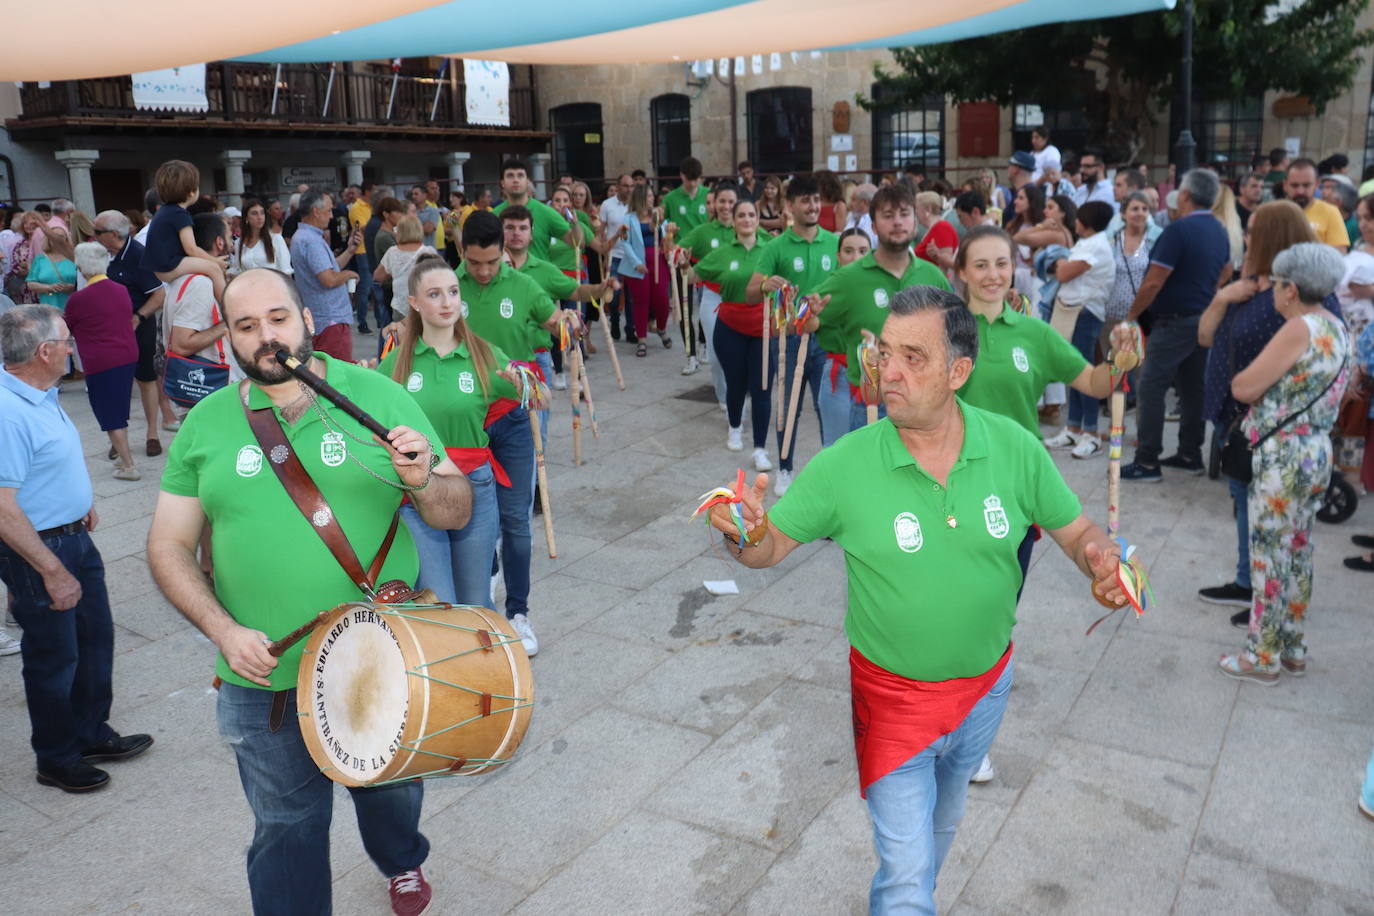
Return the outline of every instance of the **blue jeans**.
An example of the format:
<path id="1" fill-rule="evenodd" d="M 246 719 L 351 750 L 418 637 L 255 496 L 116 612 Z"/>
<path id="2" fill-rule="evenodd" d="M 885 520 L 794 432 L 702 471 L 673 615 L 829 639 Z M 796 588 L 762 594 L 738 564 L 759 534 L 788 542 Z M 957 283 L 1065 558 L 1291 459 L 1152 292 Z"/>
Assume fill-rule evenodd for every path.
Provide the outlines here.
<path id="1" fill-rule="evenodd" d="M 328 916 L 332 909 L 329 839 L 334 783 L 324 776 L 307 751 L 300 732 L 294 689 L 287 692 L 287 712 L 278 730 L 271 731 L 269 721 L 274 692 L 225 683 L 220 686 L 216 711 L 221 735 L 234 751 L 246 799 L 255 817 L 255 832 L 247 854 L 247 872 L 255 916 Z M 423 797 L 423 782 L 411 781 L 377 788 L 350 788 L 363 845 L 382 874 L 389 878 L 422 865 L 429 853 L 429 842 L 418 830 Z"/>
<path id="2" fill-rule="evenodd" d="M 369 254 L 363 252 L 356 252 L 349 267 L 358 273 L 359 277 L 356 288 L 353 294 L 353 302 L 357 320 L 359 326 L 366 325 L 370 304 L 373 298 L 374 284 Z M 384 326 L 385 322 L 379 323 L 379 327 Z"/>
<path id="3" fill-rule="evenodd" d="M 415 588 L 432 590 L 441 602 L 491 607 L 490 566 L 500 535 L 500 525 L 495 482 L 492 467 L 488 462 L 467 475 L 472 491 L 472 513 L 469 522 L 462 529 L 435 529 L 426 524 L 412 503 L 401 508 L 401 516 L 414 540 L 419 558 L 419 573 Z"/>
<path id="4" fill-rule="evenodd" d="M 549 349 L 535 352 L 535 361 L 543 373 L 547 384 L 552 388 L 554 373 L 552 356 Z M 538 411 L 541 437 L 544 442 L 548 442 L 548 428 L 550 411 L 547 407 Z"/>
<path id="5" fill-rule="evenodd" d="M 505 613 L 509 617 L 528 612 L 532 542 L 531 528 L 535 467 L 533 438 L 526 409 L 516 408 L 493 423 L 488 429 L 493 454 L 506 471 L 512 483 L 512 487 L 496 486 L 501 533 L 500 568 L 504 573 L 506 592 Z M 497 571 L 494 563 L 491 572 Z"/>
<path id="6" fill-rule="evenodd" d="M 714 354 L 725 377 L 727 414 L 730 427 L 735 429 L 741 425 L 745 398 L 749 397 L 751 404 L 752 448 L 766 448 L 770 420 L 771 392 L 763 387 L 763 338 L 743 334 L 723 322 L 715 322 L 714 327 Z M 768 369 L 768 377 L 770 386 L 776 373 L 776 360 L 771 360 Z"/>
<path id="7" fill-rule="evenodd" d="M 822 438 L 824 441 L 824 418 L 821 413 L 819 402 L 820 385 L 828 362 L 825 352 L 815 343 L 814 339 L 808 338 L 808 349 L 802 364 L 802 374 L 803 384 L 810 389 L 811 400 L 817 416 Z M 784 385 L 784 404 L 790 406 L 791 390 L 796 369 L 800 342 L 799 335 L 789 335 L 786 345 L 786 371 L 778 379 L 778 384 Z M 793 467 L 797 434 L 801 423 L 801 417 L 805 394 L 798 404 L 797 417 L 794 422 L 792 439 L 785 458 L 780 458 L 779 469 L 791 471 Z M 776 437 L 780 457 L 783 453 L 784 431 L 776 431 Z"/>
<path id="8" fill-rule="evenodd" d="M 1001 677 L 954 731 L 944 735 L 896 769 L 869 786 L 867 796 L 879 866 L 870 888 L 870 913 L 879 916 L 901 913 L 935 914 L 934 895 L 936 879 L 964 813 L 969 781 L 990 747 L 1003 717 L 1013 679 L 1013 659 L 1009 659 Z"/>
<path id="9" fill-rule="evenodd" d="M 1235 583 L 1244 588 L 1251 588 L 1251 567 L 1250 563 L 1248 510 L 1249 488 L 1248 484 L 1226 477 L 1228 488 L 1233 502 L 1237 536 L 1238 556 L 1235 579 Z M 1223 428 L 1218 427 L 1218 434 L 1224 438 L 1225 433 Z"/>
<path id="10" fill-rule="evenodd" d="M 1158 318 L 1148 339 L 1147 355 L 1140 372 L 1138 445 L 1135 455 L 1135 462 L 1152 467 L 1158 466 L 1162 449 L 1165 397 L 1168 389 L 1176 383 L 1180 406 L 1178 454 L 1186 460 L 1201 462 L 1204 436 L 1204 424 L 1202 413 L 1205 370 L 1208 350 L 1197 343 L 1199 315 Z"/>
<path id="11" fill-rule="evenodd" d="M 1099 399 L 1083 394 L 1069 385 L 1067 393 L 1068 413 L 1068 426 L 1081 428 L 1084 432 L 1096 433 L 1098 427 Z M 1095 364 L 1097 342 L 1103 326 L 1103 321 L 1090 313 L 1085 306 L 1079 313 L 1073 333 L 1071 343 L 1085 358 L 1090 366 Z"/>
<path id="12" fill-rule="evenodd" d="M 839 366 L 837 380 L 833 390 L 831 382 L 834 360 L 828 356 L 825 364 L 823 377 L 820 385 L 819 406 L 822 441 L 823 447 L 831 445 L 845 434 L 866 425 L 867 414 L 865 405 L 854 402 L 850 395 L 847 371 L 844 366 Z M 878 414 L 880 418 L 886 416 L 885 406 L 879 403 Z"/>
<path id="13" fill-rule="evenodd" d="M 31 742 L 40 770 L 58 769 L 79 762 L 83 750 L 116 736 L 107 723 L 112 701 L 113 624 L 106 589 L 103 561 L 87 533 L 44 538 L 43 542 L 78 581 L 83 593 L 75 608 L 54 612 L 41 575 L 20 555 L 0 542 L 0 575 L 12 599 L 12 614 L 22 630 L 22 674 L 32 731 Z"/>

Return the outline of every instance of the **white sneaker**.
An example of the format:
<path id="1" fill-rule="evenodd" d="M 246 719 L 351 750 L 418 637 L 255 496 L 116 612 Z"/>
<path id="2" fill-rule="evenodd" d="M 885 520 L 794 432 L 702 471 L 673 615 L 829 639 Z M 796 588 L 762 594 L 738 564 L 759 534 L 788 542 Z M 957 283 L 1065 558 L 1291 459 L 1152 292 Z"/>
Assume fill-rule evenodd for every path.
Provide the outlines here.
<path id="1" fill-rule="evenodd" d="M 718 402 L 718 406 L 722 412 L 728 412 L 728 408 L 727 404 L 722 402 Z"/>
<path id="2" fill-rule="evenodd" d="M 731 427 L 728 432 L 727 441 L 727 448 L 732 451 L 740 451 L 743 449 L 742 438 L 742 427 Z"/>
<path id="3" fill-rule="evenodd" d="M 503 588 L 504 580 L 503 574 L 499 571 L 491 576 L 490 589 L 490 593 L 494 607 L 499 600 L 497 596 L 499 589 Z"/>
<path id="4" fill-rule="evenodd" d="M 1098 455 L 1102 450 L 1102 444 L 1096 433 L 1085 433 L 1078 438 L 1077 443 L 1071 452 L 1071 456 L 1076 459 L 1086 459 Z"/>
<path id="5" fill-rule="evenodd" d="M 171 432 L 175 432 L 179 430 L 181 426 L 181 420 L 175 420 L 168 422 L 164 422 L 161 429 Z"/>
<path id="6" fill-rule="evenodd" d="M 566 390 L 568 386 L 565 372 L 559 372 L 554 375 L 553 388 L 556 390 Z"/>
<path id="7" fill-rule="evenodd" d="M 136 481 L 142 478 L 141 472 L 133 464 L 126 466 L 117 464 L 112 476 L 116 479 L 128 481 Z"/>
<path id="8" fill-rule="evenodd" d="M 538 653 L 539 647 L 538 640 L 526 614 L 516 614 L 510 621 L 511 625 L 519 636 L 528 657 L 533 657 Z"/>
<path id="9" fill-rule="evenodd" d="M 1071 448 L 1077 444 L 1077 437 L 1066 429 L 1060 431 L 1058 434 L 1043 441 L 1044 446 L 1051 449 L 1058 449 Z"/>
<path id="10" fill-rule="evenodd" d="M 985 755 L 977 771 L 970 779 L 970 783 L 975 784 L 980 784 L 992 781 L 995 777 L 995 770 L 988 755 Z"/>
<path id="11" fill-rule="evenodd" d="M 694 374 L 699 370 L 700 364 L 696 356 L 688 356 L 686 364 L 680 373 L 685 376 Z"/>
<path id="12" fill-rule="evenodd" d="M 778 471 L 774 481 L 774 494 L 779 497 L 783 496 L 792 483 L 793 479 L 793 472 L 788 470 L 783 469 Z"/>
<path id="13" fill-rule="evenodd" d="M 7 631 L 0 629 L 0 656 L 7 656 L 19 653 L 21 649 L 21 645 L 20 641 L 11 636 Z"/>
<path id="14" fill-rule="evenodd" d="M 762 448 L 754 448 L 752 455 L 752 459 L 755 470 L 761 472 L 771 471 L 774 466 L 766 450 Z"/>

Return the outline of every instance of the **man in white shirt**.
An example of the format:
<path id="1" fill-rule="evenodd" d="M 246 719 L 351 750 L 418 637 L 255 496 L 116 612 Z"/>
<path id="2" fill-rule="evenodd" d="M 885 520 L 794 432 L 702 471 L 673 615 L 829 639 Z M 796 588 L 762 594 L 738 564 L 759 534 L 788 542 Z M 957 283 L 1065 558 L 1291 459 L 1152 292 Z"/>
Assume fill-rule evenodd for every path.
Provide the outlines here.
<path id="1" fill-rule="evenodd" d="M 1062 170 L 1062 160 L 1060 150 L 1050 143 L 1049 129 L 1043 125 L 1032 129 L 1031 143 L 1035 165 L 1031 181 L 1038 184 L 1044 176 L 1045 170 L 1051 168 L 1057 171 Z"/>
<path id="2" fill-rule="evenodd" d="M 618 267 L 627 247 L 625 239 L 620 235 L 622 228 L 627 227 L 630 214 L 629 203 L 636 184 L 631 174 L 627 173 L 618 177 L 614 195 L 609 197 L 601 204 L 598 215 L 602 225 L 602 238 L 612 243 L 608 255 L 609 276 L 617 276 Z M 619 315 L 623 312 L 628 317 L 629 313 L 626 304 L 627 290 L 623 287 L 614 293 L 610 301 L 606 303 L 608 314 L 613 320 L 612 327 L 618 338 L 619 330 Z M 637 229 L 637 225 L 630 227 Z"/>
<path id="3" fill-rule="evenodd" d="M 871 202 L 877 191 L 877 187 L 871 183 L 865 183 L 856 187 L 851 197 L 851 208 L 844 229 L 857 228 L 864 232 L 869 238 L 871 247 L 877 247 L 877 237 L 872 225 L 871 215 L 869 211 Z"/>
<path id="4" fill-rule="evenodd" d="M 1083 183 L 1075 189 L 1074 202 L 1079 208 L 1089 201 L 1097 200 L 1108 204 L 1115 214 L 1116 204 L 1112 183 L 1104 179 L 1102 157 L 1094 150 L 1085 150 L 1080 159 L 1080 173 Z"/>
<path id="5" fill-rule="evenodd" d="M 194 275 L 184 278 L 178 278 L 168 285 L 168 293 L 163 309 L 164 344 L 168 353 L 183 356 L 194 356 L 229 366 L 229 380 L 231 385 L 245 377 L 235 359 L 223 359 L 218 344 L 223 346 L 223 357 L 230 357 L 228 344 L 225 339 L 227 328 L 213 294 L 213 287 L 209 277 L 204 275 Z M 193 229 L 197 245 L 217 257 L 226 255 L 232 250 L 228 226 L 220 213 L 205 213 L 194 216 Z M 186 410 L 177 409 L 184 418 Z"/>

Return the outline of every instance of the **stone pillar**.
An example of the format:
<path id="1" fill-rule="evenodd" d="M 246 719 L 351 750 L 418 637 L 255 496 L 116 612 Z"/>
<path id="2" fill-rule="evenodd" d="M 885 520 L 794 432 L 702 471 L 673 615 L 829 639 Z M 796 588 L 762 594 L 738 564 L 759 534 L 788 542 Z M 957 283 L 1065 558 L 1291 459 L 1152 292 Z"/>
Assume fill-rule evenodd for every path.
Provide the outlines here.
<path id="1" fill-rule="evenodd" d="M 472 154 L 465 152 L 454 152 L 445 155 L 450 180 L 449 191 L 465 191 L 464 182 L 464 167 L 466 162 L 470 160 Z"/>
<path id="2" fill-rule="evenodd" d="M 90 171 L 93 163 L 99 159 L 100 151 L 92 149 L 79 149 L 75 150 L 59 150 L 54 153 L 55 159 L 67 168 L 69 178 L 70 198 L 78 209 L 92 216 L 96 214 L 96 209 Z"/>
<path id="3" fill-rule="evenodd" d="M 551 160 L 550 153 L 533 153 L 529 158 L 533 173 L 530 177 L 533 185 L 532 195 L 541 201 L 547 200 L 550 195 L 548 180 L 549 165 Z"/>
<path id="4" fill-rule="evenodd" d="M 224 201 L 226 205 L 242 209 L 245 190 L 243 167 L 251 158 L 252 154 L 251 150 L 226 150 L 220 156 L 220 160 L 225 168 L 226 182 Z"/>
<path id="5" fill-rule="evenodd" d="M 372 151 L 350 151 L 342 153 L 342 158 L 346 168 L 346 185 L 360 184 L 363 180 L 363 164 L 371 159 Z"/>

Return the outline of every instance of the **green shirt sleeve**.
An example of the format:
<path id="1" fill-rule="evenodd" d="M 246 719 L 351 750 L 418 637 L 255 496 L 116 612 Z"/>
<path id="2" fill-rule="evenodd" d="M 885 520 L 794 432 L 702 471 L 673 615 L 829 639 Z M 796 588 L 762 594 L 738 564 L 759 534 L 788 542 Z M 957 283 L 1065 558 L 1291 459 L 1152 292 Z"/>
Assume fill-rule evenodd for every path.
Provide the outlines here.
<path id="1" fill-rule="evenodd" d="M 1052 380 L 1066 383 L 1070 383 L 1077 378 L 1089 363 L 1076 348 L 1050 325 L 1034 318 L 1040 326 L 1043 341 L 1042 345 Z"/>
<path id="2" fill-rule="evenodd" d="M 779 241 L 782 237 L 778 236 L 765 243 L 755 266 L 755 272 L 762 274 L 765 278 L 778 274 L 777 264 L 780 257 L 781 247 Z"/>
<path id="3" fill-rule="evenodd" d="M 1080 502 L 1063 478 L 1049 453 L 1033 435 L 1018 427 L 1018 432 L 1022 433 L 1023 447 L 1034 494 L 1034 504 L 1029 508 L 1034 523 L 1049 531 L 1064 527 L 1078 518 L 1082 511 Z"/>
<path id="4" fill-rule="evenodd" d="M 500 370 L 507 368 L 511 361 L 509 357 L 505 352 L 494 346 L 490 346 L 493 364 L 489 379 L 490 390 L 489 403 L 504 398 L 514 400 L 519 400 L 519 394 L 514 386 L 499 374 Z"/>
<path id="5" fill-rule="evenodd" d="M 831 472 L 835 454 L 829 450 L 822 450 L 807 463 L 784 495 L 768 512 L 770 523 L 787 536 L 802 544 L 821 538 L 833 536 L 838 532 L 837 491 Z"/>
<path id="6" fill-rule="evenodd" d="M 731 257 L 729 248 L 719 248 L 712 251 L 694 265 L 693 269 L 700 278 L 712 282 L 721 282 L 728 270 Z"/>

